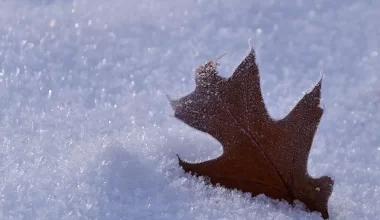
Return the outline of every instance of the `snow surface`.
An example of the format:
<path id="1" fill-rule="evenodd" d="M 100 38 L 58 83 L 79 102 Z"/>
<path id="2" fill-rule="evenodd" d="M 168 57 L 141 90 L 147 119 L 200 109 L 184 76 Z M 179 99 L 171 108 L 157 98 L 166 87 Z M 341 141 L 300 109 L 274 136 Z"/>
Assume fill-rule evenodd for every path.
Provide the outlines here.
<path id="1" fill-rule="evenodd" d="M 84 0 L 80 1 L 28 0 L 1 1 L 0 15 L 0 219 L 282 219 L 321 219 L 320 214 L 307 212 L 300 203 L 295 209 L 284 202 L 275 201 L 262 196 L 251 198 L 248 194 L 205 185 L 203 180 L 187 175 L 178 167 L 175 152 L 191 162 L 217 157 L 221 152 L 221 146 L 212 138 L 191 128 L 175 119 L 165 95 L 180 97 L 194 90 L 193 70 L 204 62 L 226 52 L 220 64 L 220 74 L 227 77 L 249 50 L 247 42 L 250 37 L 257 53 L 265 101 L 273 118 L 283 117 L 302 95 L 316 83 L 321 71 L 324 75 L 322 101 L 325 111 L 311 150 L 308 167 L 312 176 L 331 175 L 335 180 L 334 190 L 329 202 L 330 219 L 377 219 L 380 215 L 380 88 L 380 27 L 380 1 L 276 0 L 259 1 L 255 0 L 222 1 L 214 0 L 143 0 Z"/>

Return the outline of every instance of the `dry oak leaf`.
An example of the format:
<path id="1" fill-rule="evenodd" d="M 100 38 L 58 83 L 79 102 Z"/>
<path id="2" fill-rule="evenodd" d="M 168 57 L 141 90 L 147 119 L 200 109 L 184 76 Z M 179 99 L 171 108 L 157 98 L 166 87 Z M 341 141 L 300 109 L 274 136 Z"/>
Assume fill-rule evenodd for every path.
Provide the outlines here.
<path id="1" fill-rule="evenodd" d="M 303 202 L 310 211 L 320 211 L 324 218 L 329 218 L 327 205 L 334 184 L 333 180 L 327 176 L 313 178 L 307 174 L 307 162 L 309 153 L 316 130 L 324 110 L 320 108 L 321 84 L 322 78 L 309 93 L 305 95 L 286 117 L 280 120 L 275 120 L 270 117 L 266 108 L 261 94 L 259 72 L 252 46 L 248 55 L 236 69 L 231 77 L 226 79 L 218 75 L 217 68 L 217 60 L 209 61 L 197 69 L 195 75 L 196 88 L 192 93 L 177 100 L 170 100 L 175 117 L 196 129 L 207 133 L 214 137 L 222 144 L 223 154 L 218 158 L 199 163 L 189 163 L 179 159 L 179 165 L 187 172 L 194 173 L 199 176 L 207 176 L 212 184 L 220 184 L 228 188 L 235 188 L 254 195 L 263 194 L 274 199 L 283 199 L 292 204 L 296 200 Z"/>

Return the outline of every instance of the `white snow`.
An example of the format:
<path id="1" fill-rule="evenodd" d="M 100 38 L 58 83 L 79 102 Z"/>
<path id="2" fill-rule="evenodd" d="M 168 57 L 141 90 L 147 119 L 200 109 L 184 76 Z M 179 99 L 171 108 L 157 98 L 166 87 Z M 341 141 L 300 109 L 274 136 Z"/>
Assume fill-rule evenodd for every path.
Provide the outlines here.
<path id="1" fill-rule="evenodd" d="M 204 62 L 226 52 L 219 68 L 221 75 L 228 77 L 248 51 L 247 39 L 251 38 L 258 57 L 265 101 L 273 117 L 280 118 L 295 104 L 302 94 L 317 82 L 321 71 L 324 75 L 322 97 L 325 111 L 310 154 L 308 169 L 312 176 L 329 175 L 335 179 L 334 190 L 329 202 L 330 219 L 377 219 L 380 215 L 380 56 L 379 1 L 325 0 L 272 1 L 242 0 L 237 1 L 175 0 L 80 0 L 76 1 L 52 0 L 15 0 L 1 2 L 0 17 L 0 219 L 282 219 L 321 219 L 320 214 L 307 212 L 300 203 L 294 208 L 284 202 L 275 201 L 262 196 L 251 198 L 248 194 L 205 185 L 202 180 L 184 173 L 177 165 L 176 154 L 187 160 L 196 161 L 217 157 L 221 152 L 221 146 L 207 135 L 194 130 L 175 119 L 165 95 L 180 97 L 194 90 L 193 70 Z"/>

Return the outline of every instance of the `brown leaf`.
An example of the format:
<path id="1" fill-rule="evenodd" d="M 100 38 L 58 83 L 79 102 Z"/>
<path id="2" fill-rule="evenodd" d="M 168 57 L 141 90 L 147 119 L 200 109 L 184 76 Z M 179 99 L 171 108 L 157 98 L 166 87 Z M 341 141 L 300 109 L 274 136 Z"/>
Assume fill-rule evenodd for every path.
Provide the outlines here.
<path id="1" fill-rule="evenodd" d="M 312 91 L 306 94 L 286 117 L 280 120 L 275 120 L 270 117 L 264 103 L 260 87 L 260 81 L 258 67 L 256 63 L 254 49 L 250 48 L 249 54 L 236 69 L 231 77 L 226 79 L 217 74 L 217 60 L 210 61 L 196 69 L 195 78 L 196 86 L 195 91 L 180 99 L 170 101 L 175 113 L 175 117 L 194 128 L 209 134 L 218 140 L 223 146 L 223 154 L 215 159 L 199 163 L 189 163 L 179 159 L 179 165 L 187 172 L 209 177 L 212 184 L 219 183 L 228 188 L 235 188 L 254 195 L 263 194 L 275 199 L 283 199 L 291 203 L 296 200 L 303 202 L 311 211 L 320 211 L 324 218 L 328 218 L 327 202 L 332 192 L 333 180 L 327 176 L 314 179 L 307 174 L 307 161 L 312 142 L 323 112 L 320 107 L 321 85 L 321 80 L 315 86 Z"/>

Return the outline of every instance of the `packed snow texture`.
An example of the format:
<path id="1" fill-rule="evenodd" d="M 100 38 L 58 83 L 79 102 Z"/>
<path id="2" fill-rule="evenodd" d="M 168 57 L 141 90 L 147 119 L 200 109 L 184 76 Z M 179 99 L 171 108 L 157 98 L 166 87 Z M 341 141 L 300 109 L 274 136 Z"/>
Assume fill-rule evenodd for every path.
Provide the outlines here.
<path id="1" fill-rule="evenodd" d="M 325 111 L 310 153 L 308 169 L 311 176 L 331 175 L 336 182 L 329 204 L 330 219 L 377 219 L 380 215 L 380 27 L 380 1 L 276 0 L 261 1 L 255 0 L 222 1 L 214 0 L 144 0 L 83 0 L 73 1 L 13 0 L 0 2 L 0 23 L 0 219 L 264 219 L 322 219 L 319 213 L 306 211 L 301 203 L 293 207 L 284 202 L 270 199 L 262 195 L 252 198 L 247 193 L 206 185 L 202 179 L 185 174 L 178 165 L 175 153 L 189 161 L 199 161 L 217 157 L 222 151 L 220 144 L 208 135 L 195 130 L 174 118 L 166 94 L 178 98 L 194 90 L 194 69 L 204 62 L 227 52 L 221 60 L 219 69 L 222 76 L 229 76 L 248 51 L 248 39 L 252 39 L 261 72 L 261 83 L 266 104 L 273 118 L 282 118 L 300 98 L 304 92 L 309 90 L 323 73 L 322 102 Z"/>

